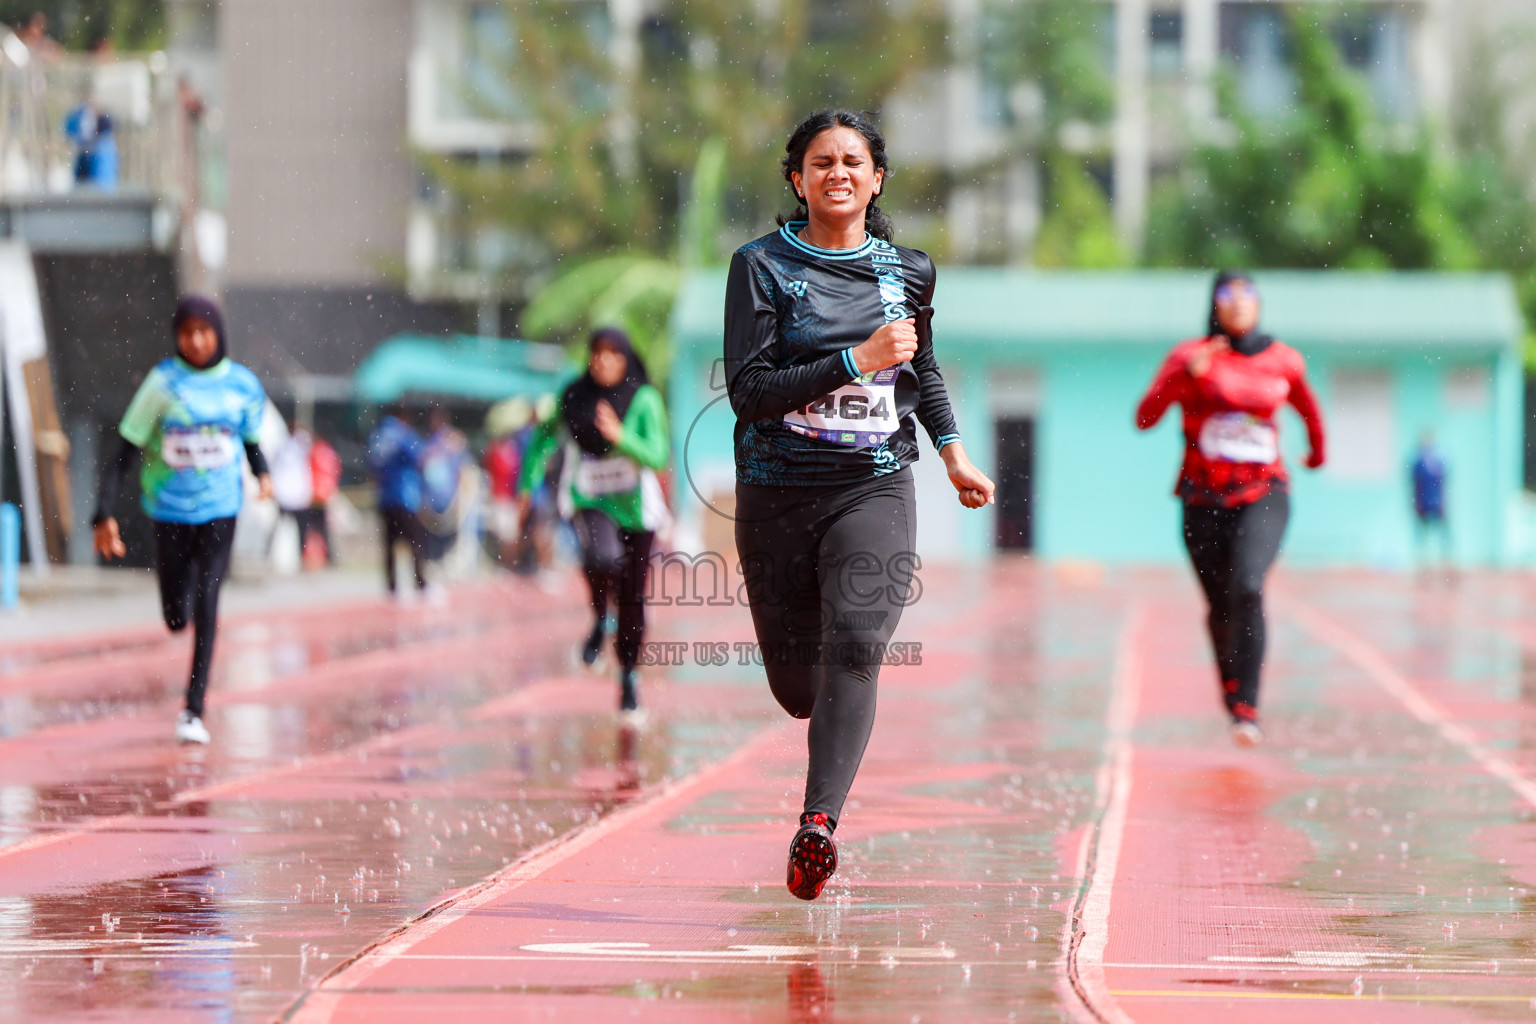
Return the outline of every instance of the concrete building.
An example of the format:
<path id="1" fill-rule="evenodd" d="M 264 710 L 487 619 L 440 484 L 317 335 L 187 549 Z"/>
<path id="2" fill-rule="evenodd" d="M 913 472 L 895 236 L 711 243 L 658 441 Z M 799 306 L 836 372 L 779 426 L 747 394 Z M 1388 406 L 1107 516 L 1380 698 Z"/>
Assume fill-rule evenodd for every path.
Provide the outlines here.
<path id="1" fill-rule="evenodd" d="M 229 227 L 223 276 L 237 352 L 260 368 L 279 396 L 299 400 L 347 397 L 350 374 L 382 339 L 401 333 L 496 335 L 511 327 L 507 292 L 539 258 L 493 229 L 466 223 L 460 203 L 422 170 L 434 161 L 505 162 L 524 159 L 540 145 L 541 129 L 505 83 L 504 68 L 516 55 L 515 4 L 482 0 L 172 0 L 177 53 L 215 103 L 208 130 L 218 132 L 224 151 L 208 189 Z M 1132 248 L 1140 237 L 1153 182 L 1176 168 L 1192 139 L 1220 133 L 1213 90 L 1223 68 L 1252 110 L 1281 111 L 1294 97 L 1280 0 L 1109 0 L 1099 5 L 1106 69 L 1115 82 L 1115 114 L 1103 124 L 1064 124 L 1063 144 L 1087 156 L 1112 197 L 1115 220 Z M 953 66 L 888 103 L 882 115 L 902 160 L 946 167 L 951 190 L 935 215 L 945 221 L 950 263 L 1027 264 L 1040 218 L 1040 174 L 1011 123 L 1028 112 L 1029 92 L 989 78 L 978 54 L 988 9 L 983 0 L 943 0 L 952 25 Z M 1449 117 L 1484 40 L 1536 9 L 1536 0 L 1474 0 L 1451 17 L 1447 0 L 1368 0 L 1352 7 L 1340 37 L 1347 60 L 1364 73 L 1381 110 L 1404 119 Z M 603 20 L 616 62 L 637 60 L 636 35 L 647 14 L 646 0 L 602 0 L 584 9 Z M 1517 78 L 1523 63 L 1506 55 L 1499 73 Z"/>
<path id="2" fill-rule="evenodd" d="M 422 172 L 423 158 L 468 162 L 521 160 L 537 149 L 542 132 L 504 78 L 516 54 L 515 3 L 477 0 L 170 0 L 175 56 L 220 103 L 215 125 L 225 146 L 228 188 L 213 183 L 228 220 L 227 288 L 232 311 L 263 354 L 286 373 L 334 374 L 354 363 L 371 338 L 399 330 L 468 329 L 496 335 L 507 322 L 504 299 L 540 256 L 494 230 L 465 222 L 461 205 Z M 1192 139 L 1221 135 L 1214 96 L 1217 73 L 1228 73 L 1251 110 L 1278 113 L 1294 100 L 1295 84 L 1287 65 L 1283 0 L 1107 0 L 1098 4 L 1105 73 L 1115 82 L 1115 111 L 1104 124 L 1064 124 L 1062 144 L 1087 156 L 1113 200 L 1114 218 L 1133 252 L 1141 236 L 1153 181 L 1176 168 Z M 993 80 L 980 56 L 990 10 L 984 0 L 946 0 L 953 64 L 891 99 L 883 113 L 894 147 L 908 162 L 945 168 L 952 185 L 942 210 L 951 259 L 961 262 L 1027 264 L 1040 219 L 1041 173 L 1018 128 L 1039 98 L 1015 83 Z M 1380 109 L 1393 116 L 1446 118 L 1458 94 L 1459 69 L 1473 68 L 1477 39 L 1536 10 L 1536 0 L 1478 0 L 1449 18 L 1448 0 L 1369 0 L 1351 9 L 1338 34 L 1348 61 L 1365 74 Z M 616 63 L 638 61 L 638 34 L 648 14 L 646 0 L 604 0 L 583 9 L 602 20 Z"/>
<path id="3" fill-rule="evenodd" d="M 1183 449 L 1177 408 L 1147 435 L 1133 429 L 1133 410 L 1170 346 L 1203 330 L 1209 299 L 1210 275 L 1190 272 L 1059 273 L 952 268 L 941 273 L 934 301 L 936 347 L 969 455 L 1000 482 L 998 506 L 972 513 L 962 508 L 926 439 L 916 470 L 919 499 L 919 549 L 926 558 L 978 558 L 999 550 L 1033 551 L 1046 558 L 1116 562 L 1182 561 L 1178 501 L 1171 495 Z M 1300 468 L 1306 438 L 1294 413 L 1281 412 L 1282 448 L 1292 472 L 1294 503 L 1285 556 L 1298 563 L 1407 567 L 1414 558 L 1408 467 L 1422 432 L 1432 431 L 1450 466 L 1449 507 L 1455 560 L 1472 566 L 1526 563 L 1532 553 L 1521 492 L 1521 317 L 1510 282 L 1496 275 L 1269 272 L 1260 274 L 1267 328 L 1303 352 L 1329 427 L 1329 464 L 1316 474 Z M 711 271 L 694 277 L 677 309 L 671 395 L 675 428 L 676 508 L 685 550 L 730 550 L 733 421 L 719 361 L 725 274 Z"/>
<path id="4" fill-rule="evenodd" d="M 173 53 L 215 103 L 215 127 L 222 142 L 220 211 L 227 220 L 228 258 L 222 277 L 236 347 L 291 397 L 343 397 L 348 376 L 379 341 L 394 334 L 469 330 L 494 337 L 509 327 L 503 257 L 496 232 L 465 225 L 459 204 L 423 170 L 431 160 L 495 161 L 523 159 L 538 145 L 540 129 L 528 121 L 503 81 L 515 40 L 504 3 L 489 0 L 172 0 Z M 622 55 L 625 25 L 637 25 L 640 6 L 627 0 L 606 4 Z"/>
<path id="5" fill-rule="evenodd" d="M 1285 8 L 1299 0 L 1107 0 L 1087 6 L 1099 12 L 1104 74 L 1113 80 L 1114 114 L 1103 123 L 1070 122 L 1062 126 L 1060 145 L 1087 158 L 1109 194 L 1116 223 L 1130 253 L 1140 248 L 1153 181 L 1175 170 L 1191 142 L 1221 138 L 1225 129 L 1217 114 L 1217 77 L 1228 74 L 1240 100 L 1257 115 L 1279 115 L 1294 103 L 1297 84 L 1288 63 Z M 966 262 L 1027 263 L 1040 221 L 1041 187 L 1037 162 L 1022 139 L 1042 97 L 1013 83 L 990 80 L 980 53 L 984 5 L 980 0 L 947 0 L 956 52 L 956 66 L 894 97 L 885 114 L 892 145 L 908 161 L 945 167 L 957 183 L 944 212 L 951 255 Z M 1335 32 L 1346 61 L 1366 78 L 1374 102 L 1387 117 L 1408 122 L 1422 114 L 1444 124 L 1465 73 L 1482 70 L 1471 54 L 1487 33 L 1536 14 L 1533 0 L 1481 0 L 1450 15 L 1449 0 L 1366 0 L 1346 11 Z"/>
<path id="6" fill-rule="evenodd" d="M 223 281 L 235 350 L 259 368 L 277 393 L 300 398 L 349 397 L 349 375 L 379 340 L 402 331 L 444 333 L 460 325 L 458 308 L 409 293 L 403 268 L 411 206 L 419 175 L 407 130 L 409 65 L 415 31 L 411 0 L 219 0 L 216 33 L 223 97 L 221 119 L 227 166 L 228 259 Z"/>

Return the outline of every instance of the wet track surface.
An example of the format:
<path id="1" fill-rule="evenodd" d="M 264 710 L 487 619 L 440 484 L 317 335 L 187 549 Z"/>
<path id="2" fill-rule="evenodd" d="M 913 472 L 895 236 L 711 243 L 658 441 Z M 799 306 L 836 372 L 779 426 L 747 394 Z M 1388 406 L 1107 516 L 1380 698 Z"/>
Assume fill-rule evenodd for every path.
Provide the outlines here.
<path id="1" fill-rule="evenodd" d="M 187 641 L 147 630 L 7 646 L 0 665 L 0 1020 L 329 1021 L 416 1019 L 443 1013 L 511 1020 L 1507 1020 L 1536 1014 L 1536 629 L 1526 623 L 1536 587 L 1518 576 L 1468 576 L 1454 583 L 1372 574 L 1280 574 L 1273 587 L 1264 748 L 1238 752 L 1225 737 L 1192 581 L 1177 570 L 1109 574 L 1006 563 L 971 571 L 931 570 L 896 639 L 922 643 L 922 664 L 887 667 L 874 739 L 838 834 L 844 865 L 819 902 L 803 905 L 782 890 L 783 856 L 798 808 L 805 728 L 779 714 L 754 666 L 696 664 L 692 643 L 750 640 L 742 607 L 657 608 L 655 640 L 689 643 L 683 665 L 649 668 L 643 686 L 652 717 L 639 733 L 618 727 L 611 681 L 572 670 L 570 649 L 586 624 L 574 578 L 555 594 L 512 580 L 456 591 L 448 608 L 398 608 L 375 601 L 230 619 L 210 692 L 211 749 L 178 749 L 167 741 L 186 667 Z"/>

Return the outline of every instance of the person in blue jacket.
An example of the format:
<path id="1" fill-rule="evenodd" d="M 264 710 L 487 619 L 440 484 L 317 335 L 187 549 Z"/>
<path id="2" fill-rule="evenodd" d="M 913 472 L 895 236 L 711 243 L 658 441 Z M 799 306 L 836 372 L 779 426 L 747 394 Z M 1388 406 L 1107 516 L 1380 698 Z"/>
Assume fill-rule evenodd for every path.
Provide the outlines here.
<path id="1" fill-rule="evenodd" d="M 1438 540 L 1440 562 L 1448 561 L 1450 554 L 1450 531 L 1446 515 L 1446 484 L 1448 473 L 1445 459 L 1437 447 L 1432 434 L 1426 431 L 1421 437 L 1418 453 L 1410 469 L 1418 544 L 1421 557 L 1427 565 L 1429 561 L 1428 551 L 1432 540 Z"/>
<path id="2" fill-rule="evenodd" d="M 91 100 L 81 104 L 68 113 L 64 126 L 66 136 L 76 148 L 74 167 L 74 179 L 77 185 L 91 185 L 109 191 L 117 187 L 119 174 L 119 159 L 112 117 Z"/>
<path id="3" fill-rule="evenodd" d="M 390 594 L 395 595 L 397 588 L 394 556 L 396 545 L 404 540 L 410 547 L 416 588 L 420 591 L 427 589 L 424 567 L 426 552 L 425 538 L 419 515 L 423 498 L 423 481 L 421 467 L 424 443 L 414 428 L 406 421 L 404 408 L 397 403 L 387 407 L 368 444 L 368 460 L 379 489 L 379 507 L 383 528 L 385 583 Z"/>

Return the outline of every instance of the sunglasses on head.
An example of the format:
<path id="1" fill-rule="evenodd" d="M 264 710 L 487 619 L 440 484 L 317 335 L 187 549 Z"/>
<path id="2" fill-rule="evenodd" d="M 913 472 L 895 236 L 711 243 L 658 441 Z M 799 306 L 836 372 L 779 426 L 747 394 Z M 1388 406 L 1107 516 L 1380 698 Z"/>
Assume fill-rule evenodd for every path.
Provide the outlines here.
<path id="1" fill-rule="evenodd" d="M 1215 298 L 1216 302 L 1229 302 L 1241 296 L 1257 298 L 1257 290 L 1251 283 L 1244 281 L 1234 281 L 1222 285 L 1215 290 Z"/>

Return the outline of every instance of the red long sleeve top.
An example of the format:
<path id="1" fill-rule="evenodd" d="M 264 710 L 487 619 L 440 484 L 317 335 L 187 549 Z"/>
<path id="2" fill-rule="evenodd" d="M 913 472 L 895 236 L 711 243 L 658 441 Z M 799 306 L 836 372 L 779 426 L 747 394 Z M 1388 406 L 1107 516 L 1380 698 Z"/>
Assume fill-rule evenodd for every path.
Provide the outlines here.
<path id="1" fill-rule="evenodd" d="M 1289 477 L 1279 454 L 1277 412 L 1288 401 L 1304 420 L 1311 448 L 1308 465 L 1321 466 L 1326 448 L 1321 411 L 1306 378 L 1304 358 L 1292 347 L 1275 340 L 1257 354 L 1244 355 L 1227 348 L 1212 355 L 1206 372 L 1198 378 L 1190 372 L 1190 357 L 1210 339 L 1198 338 L 1180 343 L 1171 351 L 1136 411 L 1137 426 L 1144 431 L 1154 426 L 1173 402 L 1181 404 L 1186 447 L 1176 494 L 1191 504 L 1237 507 L 1259 501 L 1276 486 L 1284 487 Z"/>

